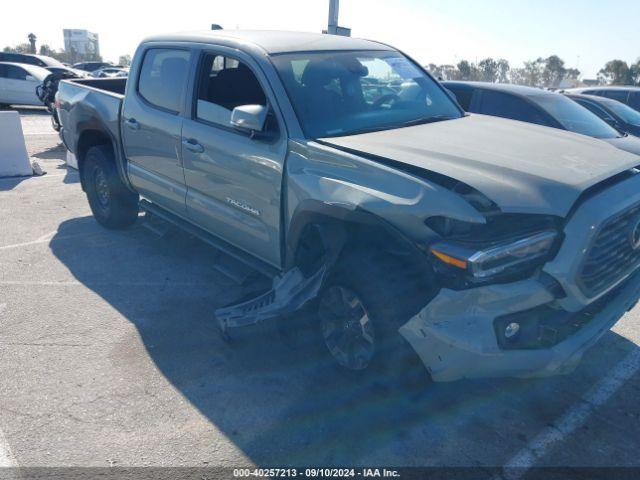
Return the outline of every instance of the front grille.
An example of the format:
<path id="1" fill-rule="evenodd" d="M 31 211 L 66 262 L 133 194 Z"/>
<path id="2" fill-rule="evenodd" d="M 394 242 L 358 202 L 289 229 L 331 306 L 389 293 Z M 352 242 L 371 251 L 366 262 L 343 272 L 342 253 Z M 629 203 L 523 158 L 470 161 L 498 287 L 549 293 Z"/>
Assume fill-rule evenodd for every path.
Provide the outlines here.
<path id="1" fill-rule="evenodd" d="M 586 296 L 593 297 L 630 273 L 640 265 L 640 248 L 634 249 L 631 237 L 632 231 L 640 218 L 640 203 L 607 220 L 601 227 L 587 253 L 586 259 L 578 276 L 578 285 Z"/>

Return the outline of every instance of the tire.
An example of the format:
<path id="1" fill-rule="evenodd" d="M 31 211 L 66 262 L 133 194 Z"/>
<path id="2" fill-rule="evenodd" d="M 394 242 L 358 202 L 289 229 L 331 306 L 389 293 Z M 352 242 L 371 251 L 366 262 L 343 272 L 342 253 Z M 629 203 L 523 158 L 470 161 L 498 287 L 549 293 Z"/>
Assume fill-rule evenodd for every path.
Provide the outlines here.
<path id="1" fill-rule="evenodd" d="M 411 259 L 401 258 L 387 253 L 349 252 L 340 259 L 319 295 L 317 306 L 317 317 L 322 341 L 336 368 L 358 382 L 375 383 L 388 388 L 422 388 L 431 380 L 428 372 L 413 349 L 397 330 L 430 300 L 430 291 L 434 291 L 433 279 L 411 263 Z M 355 336 L 361 335 L 362 339 L 353 343 L 360 346 L 354 362 L 345 361 L 346 354 L 336 345 L 340 343 L 334 338 L 333 346 L 330 338 L 340 335 L 339 330 L 344 318 L 351 316 L 347 326 L 342 326 L 344 332 L 355 328 Z"/>
<path id="2" fill-rule="evenodd" d="M 116 170 L 115 162 L 111 148 L 105 144 L 89 148 L 85 158 L 83 173 L 86 193 L 93 215 L 100 224 L 109 229 L 122 229 L 130 226 L 137 220 L 139 208 L 139 196 L 129 191 L 120 178 Z"/>
<path id="3" fill-rule="evenodd" d="M 8 104 L 0 104 L 0 110 L 6 110 L 10 109 L 10 105 Z"/>

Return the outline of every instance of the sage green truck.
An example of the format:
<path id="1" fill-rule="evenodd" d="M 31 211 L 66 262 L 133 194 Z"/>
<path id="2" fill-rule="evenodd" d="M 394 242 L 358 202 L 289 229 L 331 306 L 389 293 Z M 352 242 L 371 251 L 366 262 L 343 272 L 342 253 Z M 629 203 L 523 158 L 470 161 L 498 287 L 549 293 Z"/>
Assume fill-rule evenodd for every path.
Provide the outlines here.
<path id="1" fill-rule="evenodd" d="M 539 376 L 571 372 L 582 356 L 640 297 L 640 175 L 640 158 L 586 136 L 499 118 L 465 114 L 453 97 L 412 58 L 383 43 L 329 35 L 264 31 L 222 31 L 156 36 L 143 41 L 135 54 L 128 79 L 62 81 L 56 100 L 65 145 L 77 157 L 82 185 L 96 220 L 107 228 L 126 228 L 138 220 L 140 210 L 184 229 L 269 277 L 271 288 L 250 299 L 215 310 L 215 320 L 224 333 L 275 318 L 294 318 L 301 312 L 312 322 L 318 344 L 340 368 L 366 375 L 400 377 L 420 366 L 420 374 L 438 381 L 494 376 Z"/>

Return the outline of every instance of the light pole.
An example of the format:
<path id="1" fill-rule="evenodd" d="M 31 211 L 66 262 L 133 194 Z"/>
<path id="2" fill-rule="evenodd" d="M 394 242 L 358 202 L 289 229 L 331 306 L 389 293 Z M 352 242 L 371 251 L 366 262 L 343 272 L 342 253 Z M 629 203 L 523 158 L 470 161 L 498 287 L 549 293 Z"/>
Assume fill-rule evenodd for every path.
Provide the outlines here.
<path id="1" fill-rule="evenodd" d="M 339 0 L 329 0 L 329 9 L 328 26 L 327 30 L 322 32 L 325 33 L 334 35 L 351 36 L 351 28 L 341 27 L 338 25 L 339 9 Z"/>
<path id="2" fill-rule="evenodd" d="M 36 52 L 36 44 L 37 36 L 32 33 L 31 32 L 28 36 L 28 38 L 30 45 L 30 52 L 33 54 L 37 53 Z"/>
<path id="3" fill-rule="evenodd" d="M 328 26 L 327 33 L 329 34 L 336 35 L 337 33 L 339 12 L 339 0 L 329 0 L 329 9 Z"/>

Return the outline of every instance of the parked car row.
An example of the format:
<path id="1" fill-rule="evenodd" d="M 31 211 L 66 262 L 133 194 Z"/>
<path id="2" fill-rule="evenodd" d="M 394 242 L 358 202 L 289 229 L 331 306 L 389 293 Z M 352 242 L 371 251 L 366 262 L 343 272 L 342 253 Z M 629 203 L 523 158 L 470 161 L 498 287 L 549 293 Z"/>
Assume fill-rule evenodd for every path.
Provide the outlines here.
<path id="1" fill-rule="evenodd" d="M 459 82 L 447 81 L 442 84 L 454 94 L 462 108 L 468 112 L 489 115 L 565 130 L 605 141 L 623 150 L 640 155 L 640 139 L 626 134 L 616 129 L 586 108 L 570 98 L 560 93 L 525 86 L 476 82 Z"/>
<path id="2" fill-rule="evenodd" d="M 53 106 L 53 97 L 57 90 L 57 86 L 60 79 L 81 78 L 99 78 L 126 77 L 129 69 L 104 62 L 87 62 L 77 63 L 70 67 L 51 57 L 39 55 L 4 52 L 0 52 L 0 108 L 6 108 L 12 105 L 46 106 L 52 114 L 52 123 L 57 130 L 59 126 Z"/>
<path id="3" fill-rule="evenodd" d="M 45 68 L 34 65 L 4 62 L 0 62 L 0 108 L 6 108 L 12 104 L 23 105 L 43 106 L 43 104 L 36 94 L 36 89 L 52 73 Z"/>

